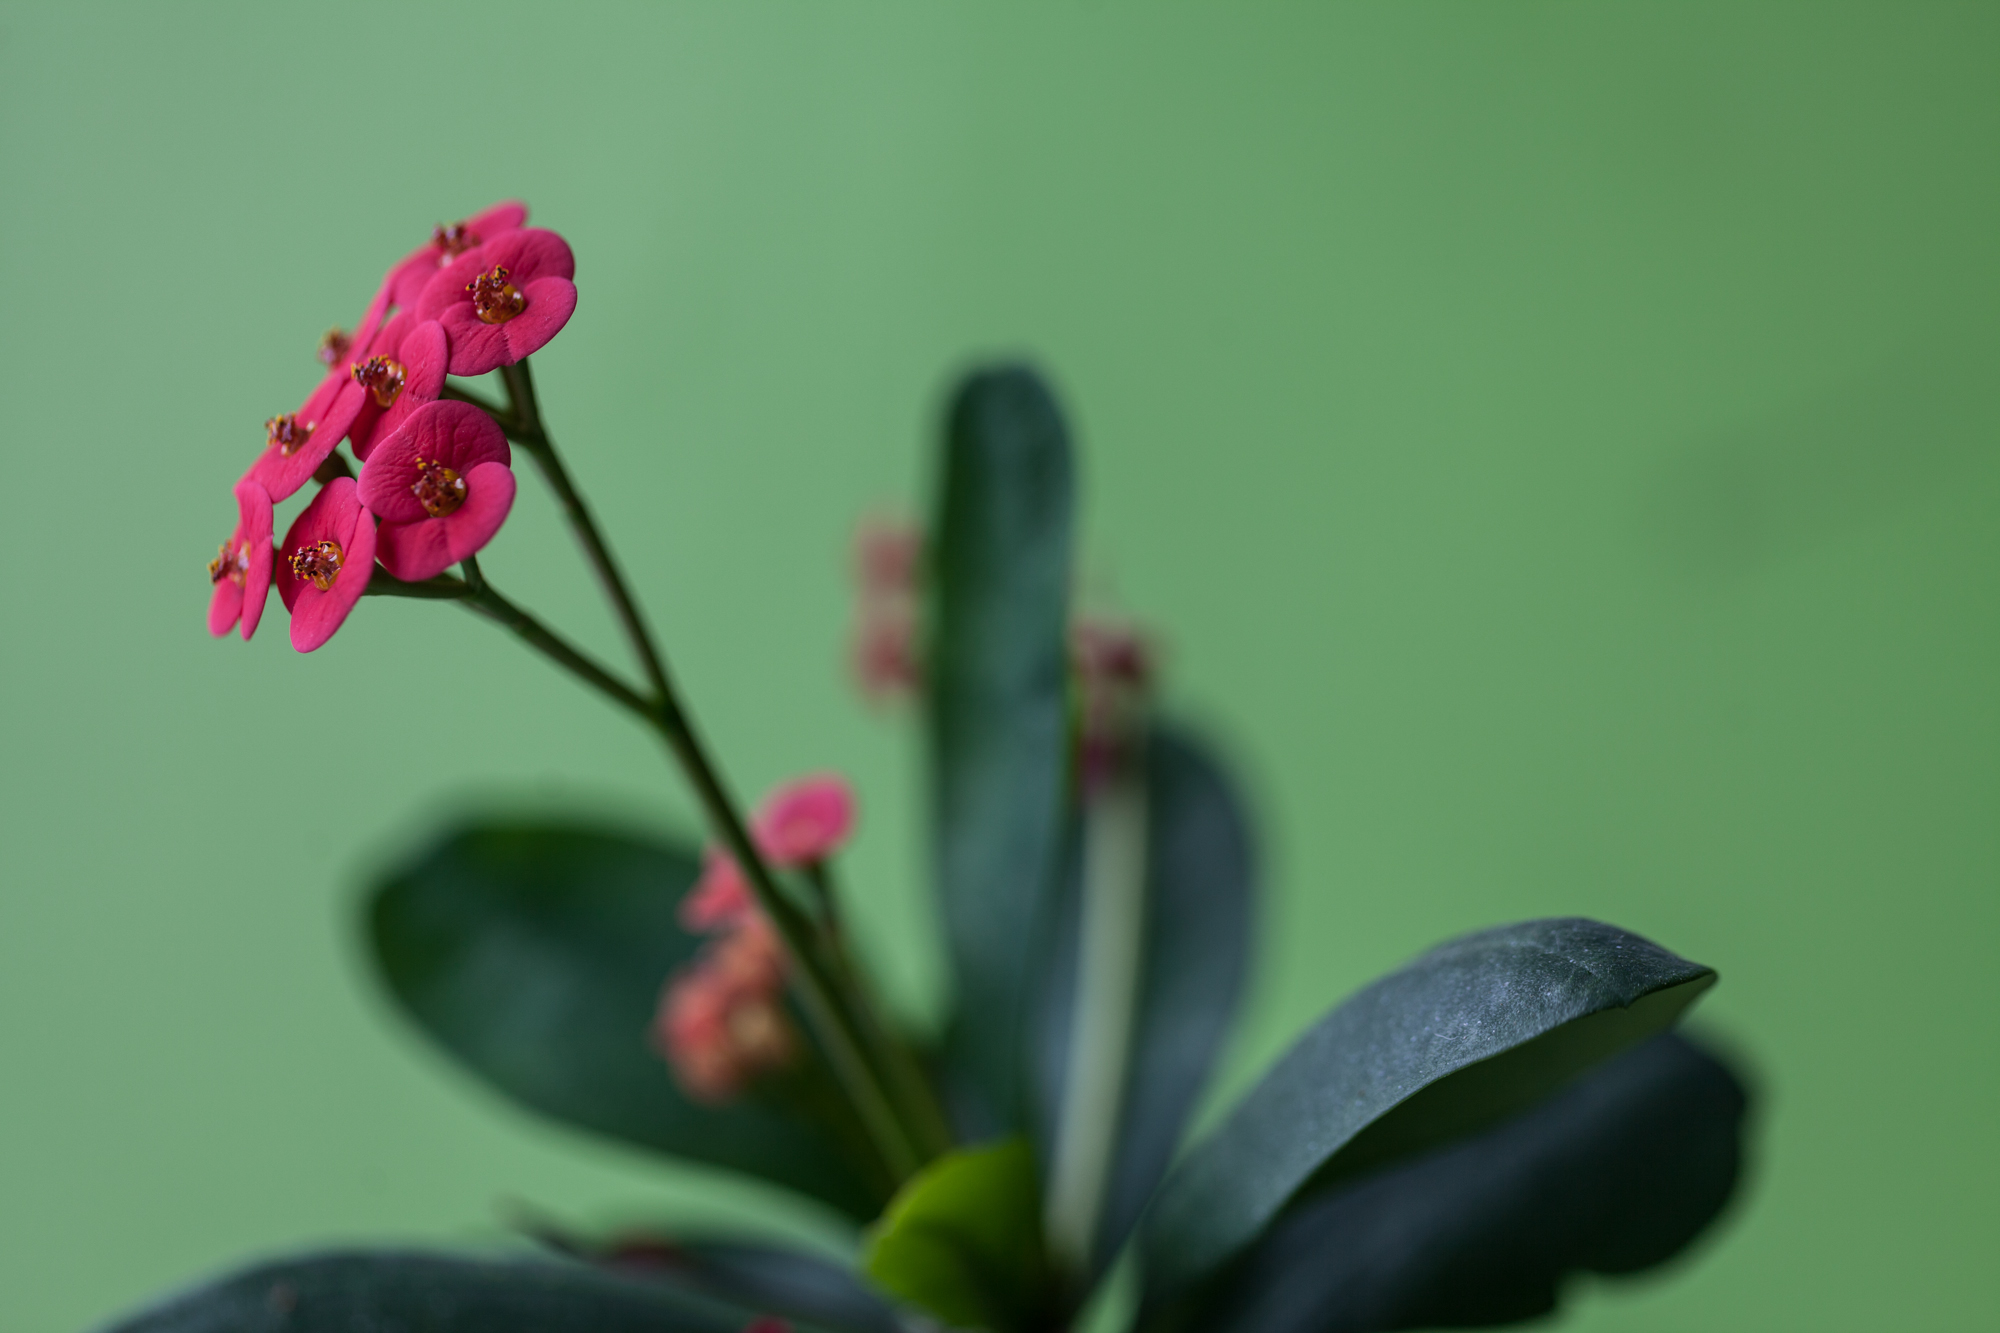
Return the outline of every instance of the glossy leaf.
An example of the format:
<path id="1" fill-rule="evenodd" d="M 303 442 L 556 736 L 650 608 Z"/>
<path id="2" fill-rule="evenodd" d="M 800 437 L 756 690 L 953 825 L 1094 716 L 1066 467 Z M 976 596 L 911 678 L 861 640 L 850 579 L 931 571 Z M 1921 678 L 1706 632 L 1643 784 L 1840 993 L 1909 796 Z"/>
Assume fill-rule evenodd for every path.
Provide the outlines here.
<path id="1" fill-rule="evenodd" d="M 946 1056 L 956 1109 L 972 1137 L 1020 1126 L 1026 994 L 1053 881 L 1067 768 L 1067 613 L 1071 571 L 1073 477 L 1068 435 L 1049 390 L 1032 370 L 1010 367 L 976 372 L 958 389 L 946 423 L 937 514 L 931 530 L 933 612 L 927 664 L 937 875 L 958 995 Z"/>
<path id="2" fill-rule="evenodd" d="M 492 1262 L 429 1254 L 390 1251 L 329 1253 L 262 1264 L 175 1298 L 108 1328 L 104 1333 L 418 1333 L 740 1333 L 749 1313 L 676 1293 L 660 1286 L 565 1264 L 526 1261 Z"/>
<path id="3" fill-rule="evenodd" d="M 953 1152 L 931 1163 L 908 1182 L 869 1234 L 862 1269 L 885 1290 L 957 1327 L 1006 1331 L 1034 1327 L 1043 1316 L 1049 1295 L 1040 1224 L 1040 1198 L 1032 1149 L 1023 1138 Z"/>
<path id="4" fill-rule="evenodd" d="M 599 1242 L 538 1227 L 534 1235 L 557 1251 L 629 1275 L 667 1284 L 704 1296 L 841 1333 L 900 1333 L 904 1326 L 893 1307 L 848 1267 L 819 1255 L 759 1242 L 709 1237 L 686 1237 L 665 1233 L 624 1233 Z"/>
<path id="5" fill-rule="evenodd" d="M 1663 1030 L 1715 979 L 1713 972 L 1615 927 L 1574 917 L 1503 926 L 1447 943 L 1350 997 L 1307 1032 L 1207 1140 L 1171 1175 L 1146 1224 L 1144 1242 L 1149 1289 L 1157 1296 L 1204 1276 L 1247 1246 L 1310 1180 L 1325 1185 L 1483 1128 L 1534 1104 L 1600 1060 Z"/>
<path id="6" fill-rule="evenodd" d="M 702 1105 L 685 1097 L 647 1037 L 662 986 L 701 944 L 676 924 L 677 903 L 698 872 L 693 853 L 646 837 L 562 824 L 514 822 L 474 825 L 452 833 L 382 883 L 371 904 L 369 935 L 377 965 L 392 995 L 418 1026 L 477 1077 L 514 1101 L 566 1124 L 660 1152 L 758 1175 L 821 1200 L 859 1220 L 874 1216 L 887 1193 L 847 1162 L 864 1159 L 839 1132 L 840 1103 L 819 1095 L 805 1072 L 723 1106 Z"/>
<path id="7" fill-rule="evenodd" d="M 1555 1308 L 1563 1278 L 1572 1272 L 1630 1273 L 1658 1264 L 1678 1253 L 1706 1228 L 1730 1198 L 1738 1178 L 1746 1091 L 1727 1065 L 1676 1034 L 1664 1034 L 1603 1063 L 1551 1098 L 1499 1127 L 1296 1203 L 1212 1290 L 1176 1311 L 1149 1311 L 1141 1333 L 1380 1333 L 1387 1330 L 1487 1326 L 1534 1318 Z"/>
<path id="8" fill-rule="evenodd" d="M 1102 1272 L 1132 1230 L 1172 1159 L 1206 1078 L 1228 1032 L 1247 971 L 1254 900 L 1254 852 L 1246 812 L 1221 765 L 1194 737 L 1170 724 L 1158 723 L 1146 745 L 1146 835 L 1142 901 L 1135 925 L 1141 936 L 1136 1010 L 1116 1121 L 1118 1127 L 1086 1278 Z M 1081 888 L 1080 858 L 1072 857 L 1058 908 L 1037 1060 L 1041 1132 L 1045 1145 L 1053 1139 L 1066 1088 L 1076 998 Z"/>

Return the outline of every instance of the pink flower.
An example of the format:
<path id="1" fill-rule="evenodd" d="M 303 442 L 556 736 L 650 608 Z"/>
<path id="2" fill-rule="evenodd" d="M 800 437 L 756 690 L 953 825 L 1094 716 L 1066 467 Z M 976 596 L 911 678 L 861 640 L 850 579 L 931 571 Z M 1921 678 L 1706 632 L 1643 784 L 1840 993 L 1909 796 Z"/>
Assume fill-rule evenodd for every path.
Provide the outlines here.
<path id="1" fill-rule="evenodd" d="M 549 342 L 569 319 L 576 305 L 573 256 L 567 244 L 553 231 L 525 228 L 506 232 L 459 256 L 427 282 L 414 307 L 418 319 L 436 319 L 443 325 L 450 343 L 450 374 L 472 377 L 522 360 Z"/>
<path id="2" fill-rule="evenodd" d="M 1155 651 L 1148 639 L 1133 626 L 1115 621 L 1086 617 L 1078 620 L 1071 630 L 1071 657 L 1086 686 L 1120 687 L 1125 686 L 1144 688 L 1153 673 Z"/>
<path id="3" fill-rule="evenodd" d="M 352 336 L 337 325 L 329 328 L 320 338 L 315 357 L 330 371 L 344 371 L 346 366 L 357 354 L 365 352 L 389 312 L 391 292 L 386 281 L 378 290 Z"/>
<path id="4" fill-rule="evenodd" d="M 710 945 L 705 955 L 708 966 L 731 989 L 741 994 L 776 995 L 784 986 L 787 970 L 786 954 L 775 929 L 761 913 L 753 913 Z"/>
<path id="5" fill-rule="evenodd" d="M 828 774 L 807 777 L 783 786 L 767 796 L 752 826 L 757 845 L 774 864 L 793 867 L 824 860 L 839 848 L 851 831 L 854 814 L 853 792 L 840 777 Z"/>
<path id="6" fill-rule="evenodd" d="M 275 574 L 280 597 L 292 615 L 290 638 L 299 652 L 312 652 L 332 637 L 365 590 L 373 570 L 376 542 L 375 518 L 361 505 L 355 482 L 343 476 L 327 483 L 293 522 L 278 552 Z"/>
<path id="7" fill-rule="evenodd" d="M 365 391 L 353 381 L 347 363 L 326 376 L 297 410 L 266 421 L 266 447 L 244 477 L 262 487 L 275 502 L 287 499 L 309 481 L 350 428 L 362 406 Z"/>
<path id="8" fill-rule="evenodd" d="M 1071 658 L 1076 675 L 1078 706 L 1078 760 L 1082 782 L 1087 789 L 1098 788 L 1132 757 L 1133 748 L 1144 728 L 1145 702 L 1155 671 L 1156 650 L 1147 637 L 1131 625 L 1103 619 L 1084 618 L 1077 621 L 1071 631 Z"/>
<path id="9" fill-rule="evenodd" d="M 365 463 L 378 443 L 396 431 L 419 407 L 438 400 L 445 383 L 448 346 L 442 327 L 433 321 L 418 322 L 409 311 L 401 311 L 386 323 L 365 356 L 347 361 L 350 378 L 365 391 L 361 406 L 348 432 L 356 458 Z"/>
<path id="10" fill-rule="evenodd" d="M 907 522 L 878 518 L 863 522 L 855 539 L 855 567 L 858 589 L 855 625 L 850 649 L 852 670 L 863 695 L 874 702 L 914 692 L 922 683 L 922 668 L 917 646 L 919 607 L 918 578 L 923 556 L 922 532 Z"/>
<path id="11" fill-rule="evenodd" d="M 693 932 L 706 932 L 733 927 L 758 911 L 747 881 L 736 859 L 718 848 L 709 848 L 702 875 L 680 904 L 678 918 L 683 928 Z"/>
<path id="12" fill-rule="evenodd" d="M 908 608 L 863 606 L 851 643 L 851 667 L 863 695 L 875 702 L 913 692 L 922 685 L 922 669 L 915 642 L 916 628 L 914 612 Z"/>
<path id="13" fill-rule="evenodd" d="M 815 775 L 784 785 L 768 795 L 751 822 L 750 835 L 765 858 L 778 867 L 795 867 L 823 860 L 834 853 L 850 834 L 854 817 L 854 800 L 849 786 L 836 775 Z M 689 931 L 737 930 L 753 923 L 769 931 L 738 861 L 722 847 L 709 847 L 702 875 L 680 904 L 679 921 Z"/>
<path id="14" fill-rule="evenodd" d="M 864 596 L 914 596 L 923 550 L 922 533 L 912 524 L 894 519 L 876 518 L 864 522 L 857 533 L 855 541 L 856 572 Z"/>
<path id="15" fill-rule="evenodd" d="M 390 573 L 409 582 L 429 579 L 483 548 L 502 526 L 516 494 L 508 444 L 501 428 L 479 408 L 457 400 L 428 403 L 417 408 L 397 431 L 375 445 L 358 482 L 360 501 L 381 518 L 380 559 Z"/>
<path id="16" fill-rule="evenodd" d="M 272 581 L 273 504 L 268 494 L 256 482 L 242 481 L 234 488 L 240 516 L 238 524 L 209 567 L 213 590 L 208 616 L 209 633 L 220 638 L 241 623 L 241 637 L 248 642 L 259 623 Z"/>
<path id="17" fill-rule="evenodd" d="M 651 1035 L 654 1048 L 669 1061 L 682 1088 L 695 1100 L 714 1104 L 733 1099 L 752 1079 L 790 1064 L 798 1043 L 782 1002 L 784 954 L 766 922 L 752 917 L 723 939 L 709 946 L 693 963 L 676 974 L 662 992 Z"/>
<path id="18" fill-rule="evenodd" d="M 505 232 L 515 230 L 525 225 L 528 209 L 519 201 L 505 201 L 460 222 L 435 226 L 429 241 L 397 264 L 386 280 L 394 304 L 405 309 L 413 307 L 429 279 L 460 255 Z"/>
<path id="19" fill-rule="evenodd" d="M 287 499 L 310 480 L 355 422 L 368 395 L 354 379 L 351 368 L 358 360 L 365 360 L 382 327 L 390 300 L 386 285 L 376 295 L 350 339 L 336 328 L 321 339 L 320 356 L 330 370 L 296 411 L 266 420 L 266 447 L 244 476 L 262 486 L 275 503 Z"/>

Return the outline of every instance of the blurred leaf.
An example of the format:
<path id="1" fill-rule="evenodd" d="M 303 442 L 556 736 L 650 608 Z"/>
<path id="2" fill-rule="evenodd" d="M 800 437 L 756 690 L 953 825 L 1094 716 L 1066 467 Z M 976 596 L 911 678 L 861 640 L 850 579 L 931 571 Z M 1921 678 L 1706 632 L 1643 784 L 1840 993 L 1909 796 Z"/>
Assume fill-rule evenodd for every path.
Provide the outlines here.
<path id="1" fill-rule="evenodd" d="M 591 1241 L 537 1225 L 532 1234 L 559 1252 L 643 1279 L 662 1281 L 695 1293 L 841 1333 L 900 1333 L 904 1326 L 895 1309 L 847 1267 L 820 1256 L 753 1241 L 681 1237 L 666 1233 L 624 1233 L 602 1241 Z"/>
<path id="2" fill-rule="evenodd" d="M 1205 1142 L 1171 1175 L 1146 1223 L 1143 1240 L 1148 1287 L 1156 1298 L 1204 1276 L 1249 1244 L 1309 1180 L 1324 1185 L 1485 1127 L 1532 1105 L 1590 1066 L 1666 1028 L 1715 978 L 1715 973 L 1612 926 L 1565 917 L 1500 927 L 1449 942 L 1358 992 L 1311 1028 Z"/>
<path id="3" fill-rule="evenodd" d="M 380 885 L 371 904 L 369 936 L 376 961 L 392 995 L 423 1030 L 479 1078 L 510 1098 L 556 1120 L 646 1148 L 758 1175 L 826 1202 L 859 1221 L 874 1216 L 887 1194 L 848 1165 L 850 1148 L 836 1129 L 840 1103 L 815 1097 L 809 1068 L 723 1107 L 687 1099 L 647 1037 L 663 984 L 701 943 L 678 927 L 675 907 L 698 871 L 691 851 L 636 836 L 568 825 L 512 822 L 477 825 L 454 831 Z"/>
<path id="4" fill-rule="evenodd" d="M 1147 823 L 1139 973 L 1131 1048 L 1118 1106 L 1116 1135 L 1087 1278 L 1100 1274 L 1129 1234 L 1167 1169 L 1232 1019 L 1247 970 L 1253 908 L 1254 852 L 1245 811 L 1220 764 L 1192 736 L 1168 724 L 1156 721 L 1146 745 Z M 1082 880 L 1077 858 L 1072 858 L 1058 909 L 1047 994 L 1037 1051 L 1043 1142 L 1052 1140 L 1066 1088 L 1077 985 Z"/>
<path id="5" fill-rule="evenodd" d="M 348 1252 L 303 1257 L 263 1264 L 175 1298 L 108 1329 L 104 1333 L 403 1333 L 740 1333 L 749 1314 L 641 1282 L 570 1265 L 544 1262 L 494 1262 L 408 1252 Z"/>
<path id="6" fill-rule="evenodd" d="M 1198 1329 L 1205 1333 L 1361 1333 L 1422 1328 L 1487 1326 L 1534 1318 L 1555 1308 L 1560 1280 L 1570 1272 L 1629 1273 L 1658 1264 L 1682 1250 L 1711 1222 L 1733 1193 L 1740 1165 L 1740 1129 L 1749 1097 L 1725 1064 L 1676 1034 L 1665 1034 L 1609 1060 L 1540 1105 L 1499 1127 L 1294 1204 L 1213 1289 L 1177 1311 L 1149 1311 L 1140 1324 L 1143 1333 Z"/>
<path id="7" fill-rule="evenodd" d="M 945 432 L 938 511 L 932 529 L 933 637 L 927 657 L 937 869 L 958 1004 L 946 1054 L 954 1099 L 972 1137 L 1019 1128 L 1026 989 L 1051 887 L 1067 773 L 1067 606 L 1071 578 L 1072 460 L 1066 431 L 1050 392 L 1034 372 L 1020 367 L 977 371 L 964 382 L 951 405 Z"/>
<path id="8" fill-rule="evenodd" d="M 1025 1139 L 1016 1138 L 948 1154 L 932 1162 L 908 1182 L 869 1234 L 862 1269 L 884 1289 L 958 1327 L 1009 1330 L 1028 1328 L 1043 1315 L 1049 1289 L 1040 1226 L 1040 1198 L 1032 1150 Z"/>

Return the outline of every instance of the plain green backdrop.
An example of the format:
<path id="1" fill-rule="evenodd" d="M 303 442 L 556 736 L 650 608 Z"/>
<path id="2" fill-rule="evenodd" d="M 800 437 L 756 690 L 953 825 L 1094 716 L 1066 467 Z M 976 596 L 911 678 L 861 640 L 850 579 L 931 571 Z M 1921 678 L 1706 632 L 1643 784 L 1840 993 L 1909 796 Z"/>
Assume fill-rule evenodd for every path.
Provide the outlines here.
<path id="1" fill-rule="evenodd" d="M 778 1216 L 823 1235 L 771 1196 L 533 1124 L 469 1084 L 392 1020 L 354 945 L 359 885 L 442 812 L 480 801 L 543 802 L 686 826 L 692 805 L 653 747 L 618 715 L 453 606 L 368 601 L 325 651 L 293 655 L 277 603 L 252 646 L 206 638 L 203 564 L 234 519 L 228 486 L 312 379 L 319 331 L 357 316 L 380 271 L 443 221 L 517 194 L 576 247 L 580 310 L 537 366 L 549 420 L 601 510 L 739 787 L 834 765 L 859 783 L 865 818 L 849 875 L 868 950 L 910 1012 L 935 1013 L 943 983 L 920 879 L 919 764 L 910 720 L 862 707 L 844 676 L 848 540 L 861 514 L 922 507 L 930 431 L 949 375 L 982 356 L 1030 353 L 1059 381 L 1085 450 L 1087 599 L 1160 627 L 1173 699 L 1227 742 L 1258 802 L 1270 876 L 1254 996 L 1224 1080 L 1237 1089 L 1323 1006 L 1442 937 L 1516 917 L 1576 913 L 1612 919 L 1722 970 L 1704 1021 L 1755 1064 L 1763 1091 L 1752 1180 L 1725 1225 L 1662 1276 L 1580 1286 L 1564 1327 L 1629 1330 L 1987 1329 L 2000 1302 L 2000 910 L 2000 569 L 1996 311 L 2000 311 L 2000 7 L 1409 5 L 31 5 L 0 2 L 0 494 L 0 1328 L 64 1333 L 251 1253 L 373 1238 L 492 1244 L 510 1199 L 584 1220 Z M 496 581 L 609 656 L 621 647 L 544 493 L 531 484 L 485 564 Z"/>

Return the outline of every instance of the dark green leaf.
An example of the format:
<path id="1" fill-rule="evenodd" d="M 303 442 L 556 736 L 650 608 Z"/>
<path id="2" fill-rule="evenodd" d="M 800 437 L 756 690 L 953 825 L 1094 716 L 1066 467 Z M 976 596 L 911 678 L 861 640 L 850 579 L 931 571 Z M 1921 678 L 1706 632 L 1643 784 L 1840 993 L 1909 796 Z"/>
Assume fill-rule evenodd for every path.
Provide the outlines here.
<path id="1" fill-rule="evenodd" d="M 1539 1101 L 1586 1068 L 1668 1027 L 1714 979 L 1714 973 L 1615 927 L 1580 919 L 1553 919 L 1497 928 L 1447 943 L 1354 995 L 1307 1032 L 1226 1120 L 1169 1178 L 1146 1224 L 1144 1240 L 1149 1287 L 1158 1295 L 1207 1274 L 1249 1244 L 1308 1181 L 1327 1184 L 1488 1126 Z"/>
<path id="2" fill-rule="evenodd" d="M 538 1226 L 533 1234 L 556 1251 L 620 1272 L 666 1283 L 736 1305 L 846 1333 L 900 1333 L 903 1326 L 894 1308 L 849 1269 L 820 1256 L 753 1241 L 677 1236 L 670 1233 L 624 1233 L 602 1241 L 592 1241 Z"/>
<path id="3" fill-rule="evenodd" d="M 404 1252 L 348 1252 L 304 1257 L 261 1265 L 170 1300 L 109 1329 L 105 1333 L 419 1333 L 740 1333 L 750 1313 L 675 1293 L 659 1286 L 570 1265 L 545 1262 L 495 1262 Z"/>
<path id="4" fill-rule="evenodd" d="M 693 853 L 637 836 L 574 826 L 518 822 L 464 827 L 385 880 L 374 897 L 369 924 L 375 959 L 392 995 L 424 1031 L 486 1083 L 514 1100 L 561 1122 L 666 1153 L 755 1174 L 829 1203 L 858 1220 L 874 1216 L 887 1195 L 847 1162 L 863 1159 L 837 1131 L 838 1102 L 818 1096 L 805 1061 L 799 1074 L 725 1106 L 705 1106 L 686 1099 L 647 1037 L 662 985 L 700 946 L 676 922 L 677 903 L 697 873 Z"/>
<path id="5" fill-rule="evenodd" d="M 1487 1326 L 1534 1318 L 1554 1309 L 1562 1279 L 1571 1272 L 1630 1273 L 1672 1258 L 1706 1228 L 1729 1198 L 1737 1181 L 1746 1091 L 1724 1063 L 1675 1034 L 1664 1034 L 1604 1063 L 1553 1097 L 1502 1126 L 1296 1203 L 1220 1282 L 1181 1309 L 1148 1311 L 1142 1333 L 1383 1333 L 1388 1330 Z"/>
<path id="6" fill-rule="evenodd" d="M 1247 969 L 1253 906 L 1254 855 L 1246 814 L 1221 766 L 1192 736 L 1166 723 L 1156 723 L 1146 745 L 1147 829 L 1139 977 L 1130 1052 L 1118 1108 L 1114 1148 L 1087 1278 L 1100 1273 L 1132 1230 L 1178 1147 L 1190 1113 L 1229 1027 Z M 1073 858 L 1058 911 L 1038 1063 L 1043 1141 L 1050 1144 L 1065 1091 L 1075 998 L 1081 887 L 1078 858 Z"/>
<path id="7" fill-rule="evenodd" d="M 1040 1198 L 1032 1149 L 1023 1138 L 953 1152 L 932 1162 L 908 1182 L 869 1234 L 863 1270 L 886 1290 L 958 1327 L 1012 1330 L 1034 1327 L 1044 1315 L 1049 1292 L 1040 1225 Z"/>
<path id="8" fill-rule="evenodd" d="M 976 372 L 961 386 L 950 408 L 944 439 L 939 504 L 932 530 L 933 636 L 927 659 L 938 882 L 957 988 L 957 1008 L 946 1051 L 957 1109 L 974 1135 L 1019 1127 L 1026 989 L 1052 883 L 1066 776 L 1067 607 L 1071 576 L 1072 462 L 1067 434 L 1051 394 L 1032 370 L 1003 368 Z"/>

